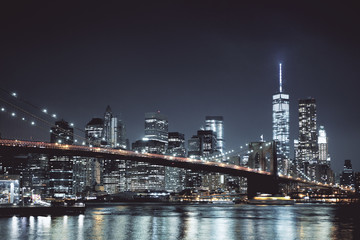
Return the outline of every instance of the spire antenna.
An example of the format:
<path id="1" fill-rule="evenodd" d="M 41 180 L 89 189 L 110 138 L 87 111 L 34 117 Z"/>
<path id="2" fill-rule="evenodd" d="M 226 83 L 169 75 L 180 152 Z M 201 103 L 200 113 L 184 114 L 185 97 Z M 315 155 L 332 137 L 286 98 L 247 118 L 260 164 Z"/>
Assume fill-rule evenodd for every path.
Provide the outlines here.
<path id="1" fill-rule="evenodd" d="M 280 89 L 280 93 L 282 93 L 282 65 L 280 62 L 279 67 L 279 77 Z"/>

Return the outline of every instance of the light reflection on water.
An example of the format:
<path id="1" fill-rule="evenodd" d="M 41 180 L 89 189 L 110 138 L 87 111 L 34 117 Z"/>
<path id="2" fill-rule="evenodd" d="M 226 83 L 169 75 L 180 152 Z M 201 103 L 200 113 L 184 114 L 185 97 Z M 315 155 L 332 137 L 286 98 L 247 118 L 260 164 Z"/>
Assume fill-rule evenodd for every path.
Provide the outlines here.
<path id="1" fill-rule="evenodd" d="M 28 217 L 7 217 L 0 218 L 0 239 L 122 239 L 126 240 L 157 239 L 175 240 L 182 239 L 192 240 L 197 239 L 324 239 L 360 239 L 359 229 L 360 225 L 360 215 L 359 208 L 351 207 L 343 207 L 332 205 L 311 205 L 277 206 L 225 205 L 186 205 L 154 204 L 131 204 L 105 205 L 94 207 L 88 207 L 85 215 L 73 216 L 62 216 L 52 217 L 48 216 Z"/>

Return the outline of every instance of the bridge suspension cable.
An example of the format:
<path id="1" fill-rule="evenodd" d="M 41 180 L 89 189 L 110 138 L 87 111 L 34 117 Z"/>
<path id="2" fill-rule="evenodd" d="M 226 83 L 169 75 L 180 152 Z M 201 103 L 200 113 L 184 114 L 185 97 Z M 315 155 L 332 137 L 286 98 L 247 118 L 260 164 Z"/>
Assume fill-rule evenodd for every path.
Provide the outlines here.
<path id="1" fill-rule="evenodd" d="M 1 101 L 12 108 L 13 108 L 34 119 L 33 121 L 30 121 L 31 125 L 49 131 L 49 129 L 40 126 L 34 121 L 35 119 L 46 125 L 50 128 L 55 126 L 55 124 L 54 123 L 39 116 L 15 104 L 1 97 L 0 96 L 0 101 Z M 41 108 L 33 104 L 32 103 L 21 98 L 14 92 L 10 92 L 0 87 L 0 90 L 10 96 L 12 100 L 15 99 L 20 102 L 21 102 L 38 110 L 42 110 L 41 109 Z M 46 109 L 42 109 L 44 110 L 40 111 L 42 113 L 49 117 L 49 116 L 56 119 L 58 115 L 54 114 L 50 115 Z M 73 137 L 74 137 L 78 138 L 84 142 L 86 142 L 86 138 L 83 136 L 73 133 Z M 70 126 L 84 133 L 86 132 L 82 129 L 75 127 L 71 122 Z M 66 132 L 66 130 L 58 126 L 57 125 L 57 129 L 58 129 L 62 132 Z M 1 107 L 1 112 L 7 112 L 5 107 Z M 11 117 L 16 117 L 16 113 L 15 112 L 11 112 Z M 21 119 L 26 122 L 27 118 L 23 117 Z M 53 132 L 54 135 L 60 136 L 60 135 Z M 77 143 L 77 139 L 73 139 L 76 141 Z"/>

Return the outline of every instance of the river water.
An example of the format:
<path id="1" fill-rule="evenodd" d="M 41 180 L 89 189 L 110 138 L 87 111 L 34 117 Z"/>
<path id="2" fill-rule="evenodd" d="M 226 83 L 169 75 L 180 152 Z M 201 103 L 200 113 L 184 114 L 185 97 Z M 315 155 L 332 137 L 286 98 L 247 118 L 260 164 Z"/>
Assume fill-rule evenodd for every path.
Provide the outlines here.
<path id="1" fill-rule="evenodd" d="M 161 240 L 182 239 L 192 240 L 197 239 L 205 240 L 209 239 L 287 239 L 360 239 L 360 208 L 347 206 L 297 204 L 293 206 L 265 206 L 225 204 L 220 206 L 211 204 L 201 205 L 169 204 L 150 203 L 136 204 L 125 204 L 88 206 L 85 215 L 70 216 L 7 217 L 0 218 L 0 239 L 87 239 L 109 239 L 126 240 L 157 239 Z"/>

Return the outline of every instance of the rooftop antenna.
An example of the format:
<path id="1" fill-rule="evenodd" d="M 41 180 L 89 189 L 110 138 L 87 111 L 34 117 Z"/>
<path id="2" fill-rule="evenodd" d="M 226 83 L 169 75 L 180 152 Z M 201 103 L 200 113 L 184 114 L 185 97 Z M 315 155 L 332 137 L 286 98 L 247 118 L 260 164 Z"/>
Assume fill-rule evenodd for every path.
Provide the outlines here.
<path id="1" fill-rule="evenodd" d="M 282 93 L 282 65 L 280 62 L 279 67 L 279 75 L 280 89 L 280 93 Z"/>

